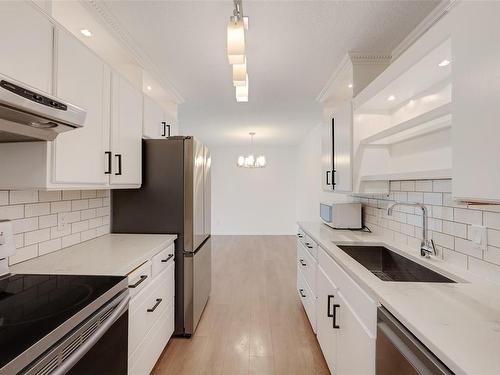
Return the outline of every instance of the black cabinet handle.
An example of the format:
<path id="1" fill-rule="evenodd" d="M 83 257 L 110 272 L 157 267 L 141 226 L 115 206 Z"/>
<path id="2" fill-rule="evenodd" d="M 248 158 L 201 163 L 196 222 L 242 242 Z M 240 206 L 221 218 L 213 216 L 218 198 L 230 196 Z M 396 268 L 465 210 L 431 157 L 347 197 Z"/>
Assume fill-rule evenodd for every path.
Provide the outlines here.
<path id="1" fill-rule="evenodd" d="M 109 151 L 105 151 L 105 156 L 107 156 L 107 171 L 103 172 L 106 174 L 111 174 L 112 172 L 112 153 Z"/>
<path id="2" fill-rule="evenodd" d="M 156 302 L 155 304 L 152 308 L 148 309 L 147 308 L 147 312 L 154 312 L 158 306 L 159 306 L 162 301 L 161 297 L 160 299 L 159 297 L 157 300 L 156 298 Z"/>
<path id="3" fill-rule="evenodd" d="M 335 176 L 336 170 L 332 170 L 332 180 L 331 185 L 334 187 L 336 184 L 335 180 Z"/>
<path id="4" fill-rule="evenodd" d="M 333 327 L 334 329 L 338 329 L 341 328 L 337 324 L 336 318 L 337 316 L 336 311 L 337 313 L 337 308 L 341 307 L 340 306 L 339 304 L 334 304 L 333 307 Z"/>
<path id="5" fill-rule="evenodd" d="M 328 295 L 327 300 L 327 317 L 333 317 L 333 314 L 330 309 L 331 305 L 331 299 L 335 298 L 334 297 L 334 295 Z"/>
<path id="6" fill-rule="evenodd" d="M 329 176 L 331 172 L 332 171 L 326 171 L 326 185 L 328 186 L 332 184 L 329 182 Z"/>
<path id="7" fill-rule="evenodd" d="M 299 289 L 299 294 L 300 292 L 301 297 L 305 298 L 306 296 L 303 292 L 304 290 L 303 289 Z"/>
<path id="8" fill-rule="evenodd" d="M 303 238 L 303 235 L 302 234 L 298 234 L 297 235 L 299 238 Z"/>
<path id="9" fill-rule="evenodd" d="M 313 249 L 313 246 L 308 243 L 306 243 L 306 247 L 310 249 Z"/>
<path id="10" fill-rule="evenodd" d="M 122 155 L 120 154 L 115 154 L 116 159 L 117 157 L 118 165 L 118 172 L 115 173 L 115 175 L 122 175 Z"/>
<path id="11" fill-rule="evenodd" d="M 163 127 L 162 134 L 163 137 L 170 137 L 170 132 L 171 126 L 166 124 L 166 122 L 162 122 Z"/>
<path id="12" fill-rule="evenodd" d="M 299 261 L 302 266 L 307 266 L 306 262 L 305 264 L 303 260 L 304 259 L 300 259 Z"/>
<path id="13" fill-rule="evenodd" d="M 161 262 L 168 262 L 168 260 L 169 260 L 174 256 L 173 254 L 169 254 L 167 258 L 166 259 L 162 259 Z"/>
<path id="14" fill-rule="evenodd" d="M 129 285 L 129 288 L 135 288 L 139 286 L 140 284 L 146 280 L 148 276 L 146 275 L 141 275 L 139 280 L 134 284 L 133 285 Z"/>

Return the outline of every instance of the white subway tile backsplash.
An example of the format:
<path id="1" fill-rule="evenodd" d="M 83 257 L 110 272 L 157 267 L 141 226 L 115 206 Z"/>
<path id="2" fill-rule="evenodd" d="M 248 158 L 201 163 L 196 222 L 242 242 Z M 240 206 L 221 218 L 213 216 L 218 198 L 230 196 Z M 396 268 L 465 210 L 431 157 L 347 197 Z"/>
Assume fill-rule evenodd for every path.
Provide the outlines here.
<path id="1" fill-rule="evenodd" d="M 451 184 L 451 180 L 434 180 L 433 183 L 433 190 L 434 192 L 451 193 L 452 189 L 451 191 L 452 186 Z"/>
<path id="2" fill-rule="evenodd" d="M 83 199 L 96 198 L 97 196 L 97 191 L 95 190 L 83 190 L 81 193 L 81 198 Z"/>
<path id="3" fill-rule="evenodd" d="M 25 233 L 24 236 L 24 242 L 25 246 L 26 246 L 38 243 L 49 240 L 50 238 L 50 228 L 45 228 L 47 229 L 42 229 Z"/>
<path id="4" fill-rule="evenodd" d="M 484 225 L 490 228 L 500 230 L 500 213 L 494 212 L 484 212 L 483 215 Z"/>
<path id="5" fill-rule="evenodd" d="M 473 210 L 461 208 L 455 208 L 454 211 L 454 221 L 469 224 L 482 225 L 482 211 Z"/>
<path id="6" fill-rule="evenodd" d="M 61 191 L 39 191 L 39 202 L 48 202 L 57 201 L 61 200 L 62 195 Z"/>
<path id="7" fill-rule="evenodd" d="M 40 216 L 50 214 L 50 203 L 35 203 L 31 204 L 26 204 L 25 207 L 25 217 L 29 217 Z"/>
<path id="8" fill-rule="evenodd" d="M 102 207 L 103 205 L 103 198 L 95 198 L 93 199 L 89 199 L 89 208 L 93 208 Z"/>
<path id="9" fill-rule="evenodd" d="M 9 197 L 9 202 L 11 205 L 14 204 L 20 204 L 37 202 L 38 200 L 38 191 L 36 190 L 13 190 L 9 193 L 10 199 Z"/>
<path id="10" fill-rule="evenodd" d="M 78 190 L 65 190 L 63 191 L 62 192 L 62 200 L 79 200 L 81 196 L 81 192 Z"/>
<path id="11" fill-rule="evenodd" d="M 60 249 L 110 232 L 110 209 L 109 205 L 110 197 L 109 190 L 63 191 L 11 190 L 13 191 L 0 191 L 0 219 L 10 219 L 13 223 L 14 236 L 17 252 L 14 256 L 9 258 L 9 263 L 13 264 Z M 58 230 L 59 215 L 65 215 L 66 225 L 63 230 Z M 90 201 L 96 208 L 89 208 Z M 92 226 L 90 228 L 90 220 L 92 220 Z"/>
<path id="12" fill-rule="evenodd" d="M 38 228 L 38 217 L 33 217 L 35 218 L 30 218 L 13 220 L 12 222 L 13 228 L 13 232 L 14 234 L 27 232 L 30 231 L 37 230 Z"/>
<path id="13" fill-rule="evenodd" d="M 496 276 L 500 281 L 500 206 L 485 205 L 470 205 L 452 200 L 452 180 L 418 180 L 416 181 L 390 181 L 390 194 L 386 196 L 356 196 L 357 200 L 363 203 L 365 224 L 375 233 L 387 235 L 401 243 L 406 243 L 417 250 L 419 248 L 422 235 L 422 210 L 404 206 L 396 206 L 392 216 L 387 216 L 386 207 L 394 201 L 423 203 L 427 207 L 429 216 L 429 234 L 433 239 L 438 250 L 438 255 L 447 262 L 485 276 Z M 487 227 L 488 243 L 488 250 L 484 251 L 476 246 L 471 240 L 476 229 L 473 225 L 483 225 Z"/>
<path id="14" fill-rule="evenodd" d="M 425 194 L 424 192 L 424 202 L 425 204 L 438 205 L 442 205 L 443 202 L 442 195 L 443 197 L 442 193 L 430 193 L 426 192 Z"/>
<path id="15" fill-rule="evenodd" d="M 61 238 L 56 238 L 51 240 L 40 243 L 39 244 L 39 256 L 53 252 L 59 250 L 62 246 L 62 242 Z"/>
<path id="16" fill-rule="evenodd" d="M 24 206 L 22 205 L 16 205 L 12 206 L 4 206 L 0 207 L 0 219 L 6 219 L 10 220 L 19 219 L 24 217 Z"/>
<path id="17" fill-rule="evenodd" d="M 424 192 L 431 192 L 433 191 L 433 187 L 432 180 L 417 180 L 415 184 L 415 191 Z"/>

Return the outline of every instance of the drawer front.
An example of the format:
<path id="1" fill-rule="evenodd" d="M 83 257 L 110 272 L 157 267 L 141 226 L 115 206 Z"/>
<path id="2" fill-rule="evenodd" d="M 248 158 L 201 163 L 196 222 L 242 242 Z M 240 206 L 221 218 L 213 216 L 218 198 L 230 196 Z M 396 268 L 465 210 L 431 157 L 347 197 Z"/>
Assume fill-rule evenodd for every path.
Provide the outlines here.
<path id="1" fill-rule="evenodd" d="M 298 242 L 305 243 L 306 241 L 306 235 L 304 231 L 300 228 L 297 231 L 297 238 Z"/>
<path id="2" fill-rule="evenodd" d="M 174 265 L 172 262 L 170 266 L 159 275 L 139 294 L 131 301 L 129 309 L 129 356 L 135 350 L 146 334 L 162 313 L 173 301 L 173 294 L 174 288 L 173 281 Z"/>
<path id="3" fill-rule="evenodd" d="M 307 315 L 314 332 L 316 332 L 316 316 L 315 312 L 316 304 L 316 298 L 308 284 L 300 268 L 297 271 L 297 285 L 298 293 Z"/>
<path id="4" fill-rule="evenodd" d="M 152 258 L 152 276 L 153 278 L 158 275 L 172 263 L 174 262 L 174 253 L 175 255 L 174 247 L 174 243 L 163 250 Z"/>
<path id="5" fill-rule="evenodd" d="M 150 283 L 152 278 L 151 267 L 151 263 L 149 260 L 128 275 L 128 284 L 130 297 L 133 298 Z"/>
<path id="6" fill-rule="evenodd" d="M 149 374 L 152 370 L 173 333 L 174 329 L 174 306 L 173 301 L 170 304 L 162 313 L 133 354 L 129 356 L 128 371 L 128 375 L 140 375 Z"/>
<path id="7" fill-rule="evenodd" d="M 315 259 L 317 259 L 318 246 L 317 244 L 310 236 L 306 235 L 304 244 L 308 250 L 314 258 Z"/>
<path id="8" fill-rule="evenodd" d="M 301 270 L 306 280 L 313 292 L 315 292 L 316 284 L 316 276 L 317 262 L 309 252 L 302 244 L 298 244 L 297 256 L 298 256 L 297 263 L 298 261 L 298 266 Z"/>
<path id="9" fill-rule="evenodd" d="M 318 256 L 319 265 L 337 287 L 345 299 L 356 313 L 360 323 L 364 325 L 371 335 L 375 336 L 376 332 L 376 314 L 377 304 L 334 260 L 331 256 L 326 253 L 321 247 L 319 247 Z"/>

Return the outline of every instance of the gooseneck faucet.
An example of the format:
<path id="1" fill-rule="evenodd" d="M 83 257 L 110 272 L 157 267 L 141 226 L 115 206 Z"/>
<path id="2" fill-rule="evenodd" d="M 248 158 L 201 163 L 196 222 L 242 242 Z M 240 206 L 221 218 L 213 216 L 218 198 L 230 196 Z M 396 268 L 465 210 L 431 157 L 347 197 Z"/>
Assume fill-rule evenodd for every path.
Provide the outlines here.
<path id="1" fill-rule="evenodd" d="M 433 240 L 428 238 L 428 214 L 427 207 L 420 203 L 395 202 L 389 206 L 387 212 L 390 217 L 393 212 L 394 207 L 400 205 L 406 206 L 415 207 L 422 209 L 423 215 L 423 232 L 420 251 L 421 256 L 428 258 L 432 255 L 436 255 L 436 252 Z"/>

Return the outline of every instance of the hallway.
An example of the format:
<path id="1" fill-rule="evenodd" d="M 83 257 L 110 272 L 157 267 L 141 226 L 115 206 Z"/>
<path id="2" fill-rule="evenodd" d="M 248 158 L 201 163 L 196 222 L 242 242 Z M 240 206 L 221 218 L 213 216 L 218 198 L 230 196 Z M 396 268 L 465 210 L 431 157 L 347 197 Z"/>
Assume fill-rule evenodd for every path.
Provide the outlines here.
<path id="1" fill-rule="evenodd" d="M 294 236 L 214 236 L 213 241 L 213 260 L 212 293 L 195 335 L 190 340 L 177 338 L 172 339 L 164 351 L 153 372 L 154 375 L 181 374 L 257 374 L 261 375 L 272 374 L 328 374 L 329 372 L 296 291 L 296 241 Z"/>

